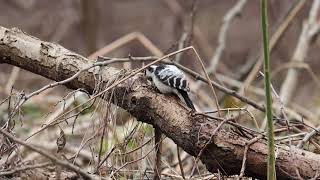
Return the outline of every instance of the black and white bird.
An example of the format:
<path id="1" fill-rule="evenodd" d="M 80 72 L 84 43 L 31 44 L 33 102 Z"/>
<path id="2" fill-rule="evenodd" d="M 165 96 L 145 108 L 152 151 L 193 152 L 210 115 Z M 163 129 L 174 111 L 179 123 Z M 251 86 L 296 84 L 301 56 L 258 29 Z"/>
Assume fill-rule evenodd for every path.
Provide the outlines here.
<path id="1" fill-rule="evenodd" d="M 193 110 L 195 110 L 193 103 L 189 97 L 188 92 L 190 91 L 188 83 L 184 74 L 180 69 L 173 65 L 166 65 L 163 64 L 159 65 L 152 65 L 146 69 L 146 75 L 149 80 L 151 80 L 159 91 L 164 94 L 173 93 L 179 97 L 181 101 L 185 103 L 187 106 Z"/>

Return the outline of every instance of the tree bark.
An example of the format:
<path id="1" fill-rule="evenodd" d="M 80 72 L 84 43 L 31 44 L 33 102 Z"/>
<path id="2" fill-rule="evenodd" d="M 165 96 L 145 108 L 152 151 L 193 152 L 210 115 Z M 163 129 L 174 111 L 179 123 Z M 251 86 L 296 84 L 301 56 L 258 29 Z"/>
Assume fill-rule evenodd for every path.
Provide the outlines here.
<path id="1" fill-rule="evenodd" d="M 209 119 L 201 115 L 192 115 L 188 110 L 183 107 L 172 97 L 156 93 L 151 87 L 147 85 L 144 76 L 140 73 L 114 88 L 114 92 L 113 103 L 125 109 L 140 121 L 151 124 L 160 128 L 162 132 L 187 152 L 196 157 L 210 138 L 212 133 L 221 121 Z M 0 63 L 5 63 L 20 67 L 26 70 L 53 80 L 58 81 L 65 79 L 73 75 L 78 71 L 92 64 L 93 62 L 56 44 L 42 41 L 34 37 L 28 35 L 17 29 L 7 29 L 0 26 Z M 230 128 L 220 128 L 214 136 L 212 141 L 202 153 L 200 158 L 210 172 L 215 173 L 219 169 L 228 175 L 235 175 L 240 173 L 245 146 L 249 139 L 238 134 Z M 284 145 L 278 145 L 276 148 L 276 161 L 277 177 L 280 179 L 290 179 L 294 177 L 298 177 L 297 171 L 302 178 L 313 178 L 320 170 L 320 155 Z M 249 147 L 247 155 L 247 159 L 245 171 L 245 175 L 256 178 L 266 178 L 267 156 L 267 148 L 265 139 L 260 139 Z M 112 81 L 121 71 L 110 66 L 101 68 L 97 67 L 84 72 L 74 80 L 66 84 L 68 88 L 75 89 L 82 88 L 92 93 L 95 86 L 95 77 L 99 72 L 105 82 Z"/>

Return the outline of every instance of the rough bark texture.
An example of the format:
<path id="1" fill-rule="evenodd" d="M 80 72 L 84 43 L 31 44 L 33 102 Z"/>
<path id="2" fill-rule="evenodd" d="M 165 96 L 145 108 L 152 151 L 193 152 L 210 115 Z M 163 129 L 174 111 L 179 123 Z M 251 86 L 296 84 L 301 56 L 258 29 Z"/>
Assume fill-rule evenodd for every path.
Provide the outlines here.
<path id="1" fill-rule="evenodd" d="M 220 122 L 219 121 L 209 120 L 201 115 L 193 116 L 183 107 L 176 102 L 173 98 L 156 93 L 145 83 L 146 81 L 141 74 L 139 74 L 114 88 L 114 103 L 128 111 L 140 121 L 148 123 L 159 127 L 164 134 L 170 138 L 187 152 L 194 156 L 196 156 L 210 138 L 211 134 Z M 81 69 L 93 63 L 83 57 L 68 50 L 57 44 L 45 42 L 30 36 L 17 29 L 7 29 L 0 26 L 0 63 L 5 63 L 17 66 L 56 81 L 62 80 L 71 76 Z M 248 139 L 239 135 L 229 128 L 223 128 L 213 137 L 213 142 L 209 144 L 201 156 L 201 160 L 211 172 L 217 172 L 218 168 L 229 175 L 239 174 L 240 172 L 245 143 Z M 297 169 L 303 178 L 311 178 L 315 176 L 318 170 L 320 173 L 320 156 L 316 154 L 295 148 L 296 147 L 277 146 L 277 161 L 276 165 L 278 178 L 285 179 L 290 179 L 297 176 Z M 266 140 L 262 139 L 250 146 L 247 157 L 247 163 L 245 175 L 258 178 L 266 178 L 267 152 Z M 65 85 L 71 89 L 83 88 L 90 92 L 93 91 L 95 83 L 94 76 L 99 72 L 97 67 L 83 73 L 76 79 Z M 115 77 L 121 71 L 111 67 L 104 67 L 101 75 L 106 82 Z"/>

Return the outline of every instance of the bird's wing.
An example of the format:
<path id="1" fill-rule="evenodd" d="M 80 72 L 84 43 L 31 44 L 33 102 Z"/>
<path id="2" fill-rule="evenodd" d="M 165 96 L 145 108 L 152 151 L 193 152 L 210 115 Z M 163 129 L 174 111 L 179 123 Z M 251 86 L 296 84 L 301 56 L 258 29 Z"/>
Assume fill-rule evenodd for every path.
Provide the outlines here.
<path id="1" fill-rule="evenodd" d="M 190 91 L 188 83 L 183 72 L 175 66 L 171 65 L 160 65 L 156 68 L 155 73 L 155 74 L 161 81 L 162 82 L 167 85 L 174 88 L 179 89 L 186 91 Z"/>

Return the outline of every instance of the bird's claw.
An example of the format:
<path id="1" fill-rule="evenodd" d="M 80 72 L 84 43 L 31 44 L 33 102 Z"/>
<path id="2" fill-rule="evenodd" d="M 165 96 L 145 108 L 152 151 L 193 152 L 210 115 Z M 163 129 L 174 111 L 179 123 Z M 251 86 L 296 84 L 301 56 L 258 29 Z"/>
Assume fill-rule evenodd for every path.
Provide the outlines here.
<path id="1" fill-rule="evenodd" d="M 193 117 L 197 115 L 197 112 L 195 110 L 191 109 L 188 111 L 188 115 Z"/>

